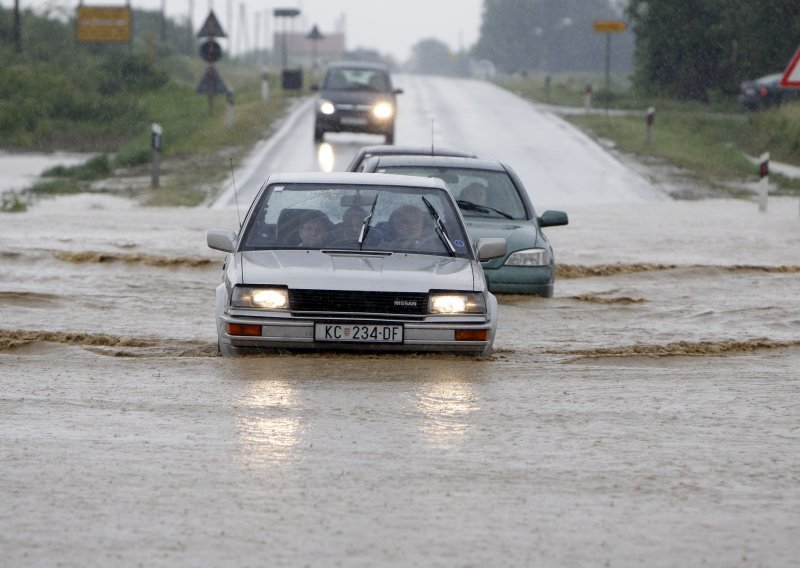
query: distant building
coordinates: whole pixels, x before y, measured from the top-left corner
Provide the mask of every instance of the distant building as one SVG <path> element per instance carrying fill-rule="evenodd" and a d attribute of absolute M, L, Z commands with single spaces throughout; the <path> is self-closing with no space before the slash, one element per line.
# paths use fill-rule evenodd
<path fill-rule="evenodd" d="M 326 33 L 322 31 L 322 37 L 315 40 L 310 39 L 307 32 L 276 32 L 273 37 L 274 55 L 273 66 L 282 67 L 285 60 L 288 67 L 311 69 L 324 67 L 328 63 L 342 59 L 345 52 L 345 34 L 341 32 Z M 286 58 L 284 58 L 284 45 L 286 50 Z"/>

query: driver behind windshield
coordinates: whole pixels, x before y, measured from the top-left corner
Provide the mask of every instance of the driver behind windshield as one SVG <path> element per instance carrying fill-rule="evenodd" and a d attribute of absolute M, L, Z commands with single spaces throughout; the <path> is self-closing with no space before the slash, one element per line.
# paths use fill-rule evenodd
<path fill-rule="evenodd" d="M 394 236 L 390 243 L 392 247 L 403 250 L 414 250 L 429 249 L 433 246 L 438 249 L 442 247 L 437 246 L 438 238 L 429 225 L 429 216 L 421 209 L 412 205 L 404 205 L 397 208 L 390 216 L 389 223 Z"/>
<path fill-rule="evenodd" d="M 479 182 L 472 182 L 463 189 L 460 194 L 460 199 L 469 202 L 480 205 L 487 205 L 487 187 Z"/>

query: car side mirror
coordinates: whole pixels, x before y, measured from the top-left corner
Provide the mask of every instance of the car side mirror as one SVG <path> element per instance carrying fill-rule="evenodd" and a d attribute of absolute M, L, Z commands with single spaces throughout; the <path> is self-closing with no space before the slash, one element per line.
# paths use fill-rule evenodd
<path fill-rule="evenodd" d="M 568 223 L 568 217 L 566 213 L 562 211 L 548 210 L 538 217 L 538 222 L 540 227 L 545 227 L 567 225 Z"/>
<path fill-rule="evenodd" d="M 480 238 L 475 245 L 476 255 L 479 261 L 485 261 L 504 256 L 506 255 L 507 241 L 505 238 Z"/>
<path fill-rule="evenodd" d="M 209 248 L 226 252 L 234 252 L 234 244 L 236 239 L 236 235 L 233 231 L 227 230 L 214 229 L 207 232 L 207 244 Z"/>

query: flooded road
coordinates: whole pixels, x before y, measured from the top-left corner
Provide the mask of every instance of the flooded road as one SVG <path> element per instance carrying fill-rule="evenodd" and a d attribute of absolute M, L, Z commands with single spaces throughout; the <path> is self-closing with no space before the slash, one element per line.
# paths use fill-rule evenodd
<path fill-rule="evenodd" d="M 0 220 L 0 503 L 0 547 L 9 566 L 113 564 L 128 565 L 616 565 L 790 566 L 800 531 L 800 389 L 796 371 L 800 366 L 800 227 L 796 200 L 774 199 L 765 215 L 748 201 L 667 201 L 570 207 L 570 226 L 548 230 L 561 266 L 554 299 L 502 296 L 495 355 L 489 360 L 447 356 L 293 355 L 231 359 L 214 358 L 213 289 L 220 277 L 221 255 L 205 247 L 205 229 L 236 227 L 235 210 L 145 208 L 114 197 L 78 195 L 56 199 Z"/>
<path fill-rule="evenodd" d="M 398 144 L 423 144 L 433 130 L 437 143 L 506 159 L 522 176 L 538 209 L 564 208 L 571 224 L 546 230 L 557 255 L 558 275 L 553 299 L 501 295 L 495 355 L 489 359 L 434 355 L 288 354 L 236 359 L 217 358 L 213 313 L 214 289 L 221 277 L 222 254 L 206 248 L 206 229 L 238 227 L 233 198 L 223 190 L 215 208 L 146 208 L 109 195 L 73 195 L 38 202 L 23 213 L 0 215 L 0 546 L 7 566 L 148 566 L 643 566 L 793 566 L 800 529 L 800 221 L 797 199 L 771 198 L 766 214 L 748 200 L 675 201 L 565 123 L 486 84 L 407 77 L 398 124 Z M 271 170 L 341 169 L 360 145 L 381 141 L 370 136 L 331 135 L 325 146 L 314 147 L 309 114 L 301 107 L 238 173 L 242 207 Z"/>

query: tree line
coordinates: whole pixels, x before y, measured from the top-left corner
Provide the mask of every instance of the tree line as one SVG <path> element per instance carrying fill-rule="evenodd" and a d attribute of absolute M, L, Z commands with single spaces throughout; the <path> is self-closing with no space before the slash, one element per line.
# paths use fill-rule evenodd
<path fill-rule="evenodd" d="M 480 38 L 472 50 L 473 57 L 491 60 L 501 71 L 512 72 L 528 71 L 543 72 L 602 70 L 604 51 L 597 34 L 592 32 L 592 21 L 600 19 L 623 19 L 630 30 L 613 36 L 615 60 L 612 71 L 627 74 L 631 71 L 635 86 L 643 91 L 684 99 L 707 100 L 714 92 L 735 93 L 741 81 L 784 70 L 800 43 L 800 11 L 796 0 L 662 0 L 484 0 Z"/>
<path fill-rule="evenodd" d="M 741 81 L 785 70 L 800 42 L 800 4 L 795 0 L 683 0 L 631 0 L 626 11 L 636 35 L 635 83 L 646 91 L 665 93 L 681 99 L 706 100 L 713 91 L 728 93 L 737 91 Z"/>

